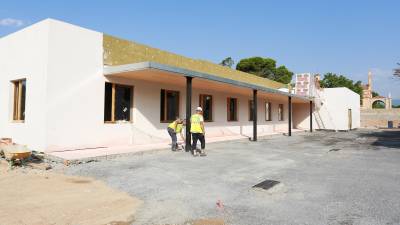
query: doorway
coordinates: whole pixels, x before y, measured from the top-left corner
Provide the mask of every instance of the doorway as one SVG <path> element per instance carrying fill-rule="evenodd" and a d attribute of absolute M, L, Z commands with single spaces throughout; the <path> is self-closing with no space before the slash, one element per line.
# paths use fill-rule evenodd
<path fill-rule="evenodd" d="M 352 109 L 348 109 L 348 127 L 350 131 L 352 128 Z"/>

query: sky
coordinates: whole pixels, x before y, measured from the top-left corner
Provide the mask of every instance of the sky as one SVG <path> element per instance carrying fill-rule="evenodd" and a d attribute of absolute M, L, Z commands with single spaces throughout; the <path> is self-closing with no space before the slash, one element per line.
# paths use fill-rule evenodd
<path fill-rule="evenodd" d="M 231 57 L 237 62 L 243 58 L 257 56 L 270 57 L 276 60 L 278 65 L 284 65 L 296 73 L 310 72 L 323 74 L 329 72 L 342 74 L 352 79 L 366 82 L 368 70 L 372 71 L 375 91 L 384 96 L 390 93 L 394 99 L 400 99 L 400 78 L 394 78 L 392 74 L 397 62 L 400 62 L 400 1 L 393 0 L 359 1 L 343 0 L 261 1 L 242 0 L 218 1 L 207 0 L 197 1 L 180 0 L 156 1 L 113 0 L 83 1 L 70 0 L 66 1 L 33 0 L 27 1 L 16 0 L 10 1 L 0 0 L 0 36 L 6 35 L 44 19 L 51 18 L 60 20 L 183 55 L 198 59 L 203 59 L 218 63 L 226 57 Z"/>

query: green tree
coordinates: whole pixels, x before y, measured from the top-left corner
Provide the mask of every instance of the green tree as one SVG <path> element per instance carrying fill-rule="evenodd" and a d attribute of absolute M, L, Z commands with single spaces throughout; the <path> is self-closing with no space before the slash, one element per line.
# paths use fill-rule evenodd
<path fill-rule="evenodd" d="M 379 93 L 378 93 L 374 91 L 372 91 L 372 97 L 376 97 L 380 96 Z"/>
<path fill-rule="evenodd" d="M 333 73 L 326 73 L 320 83 L 323 88 L 345 87 L 346 87 L 362 96 L 362 92 L 363 90 L 361 85 L 361 81 L 354 82 L 353 80 L 349 79 L 342 75 L 338 75 Z"/>
<path fill-rule="evenodd" d="M 385 104 L 381 101 L 375 101 L 374 103 L 373 101 L 372 108 L 382 109 L 385 108 Z"/>
<path fill-rule="evenodd" d="M 394 71 L 394 75 L 400 77 L 400 67 L 399 68 L 395 68 Z M 400 63 L 396 63 L 399 65 L 400 66 Z"/>
<path fill-rule="evenodd" d="M 230 57 L 229 57 L 225 58 L 225 59 L 221 61 L 220 65 L 225 66 L 231 68 L 234 64 L 234 60 Z"/>
<path fill-rule="evenodd" d="M 293 72 L 289 71 L 285 66 L 276 67 L 276 61 L 270 58 L 254 57 L 250 57 L 252 58 L 247 58 L 240 60 L 238 64 L 236 65 L 236 69 L 245 72 L 257 75 L 258 76 L 270 79 L 282 83 L 287 84 L 291 82 L 293 76 Z"/>

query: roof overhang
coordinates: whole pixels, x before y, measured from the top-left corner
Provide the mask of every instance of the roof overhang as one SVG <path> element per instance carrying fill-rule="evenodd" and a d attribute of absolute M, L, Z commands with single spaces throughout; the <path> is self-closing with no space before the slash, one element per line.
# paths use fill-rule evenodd
<path fill-rule="evenodd" d="M 163 71 L 178 75 L 187 77 L 200 78 L 212 81 L 224 83 L 236 86 L 241 87 L 247 88 L 264 92 L 278 94 L 286 96 L 290 96 L 305 101 L 312 101 L 312 98 L 293 94 L 275 89 L 261 86 L 239 81 L 234 80 L 217 76 L 210 74 L 194 71 L 153 62 L 141 62 L 139 63 L 127 64 L 123 65 L 113 66 L 104 66 L 104 75 L 106 76 L 137 71 L 148 70 L 150 69 Z"/>

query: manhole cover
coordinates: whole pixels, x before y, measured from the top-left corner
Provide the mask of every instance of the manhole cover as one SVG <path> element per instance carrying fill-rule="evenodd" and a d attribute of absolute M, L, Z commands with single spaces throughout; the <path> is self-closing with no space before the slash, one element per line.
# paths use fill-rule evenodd
<path fill-rule="evenodd" d="M 280 183 L 279 181 L 271 180 L 266 180 L 262 182 L 253 186 L 253 188 L 261 188 L 265 190 L 267 190 L 271 188 Z"/>

